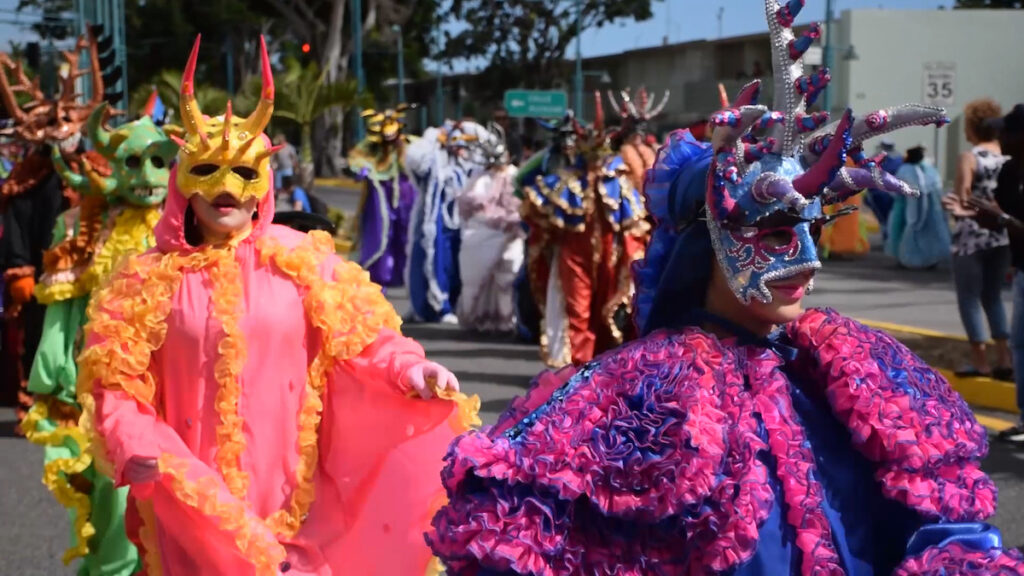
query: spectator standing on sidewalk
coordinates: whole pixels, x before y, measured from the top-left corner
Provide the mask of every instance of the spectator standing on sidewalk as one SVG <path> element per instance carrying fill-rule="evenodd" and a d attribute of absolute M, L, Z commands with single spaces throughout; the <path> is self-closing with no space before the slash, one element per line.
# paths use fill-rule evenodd
<path fill-rule="evenodd" d="M 1010 336 L 1006 312 L 1001 297 L 1002 286 L 1009 270 L 1010 260 L 1009 241 L 1006 230 L 990 230 L 983 227 L 974 219 L 957 217 L 954 224 L 952 245 L 954 277 L 960 315 L 971 346 L 971 367 L 956 373 L 960 376 L 992 376 L 1007 380 L 1012 379 L 1012 361 L 1008 340 Z M 973 148 L 961 155 L 955 175 L 955 192 L 961 204 L 966 205 L 970 200 L 993 202 L 999 172 L 1005 160 L 997 137 L 998 131 L 991 121 L 1001 116 L 1001 107 L 992 99 L 980 99 L 968 103 L 965 109 L 965 133 Z M 997 354 L 997 364 L 994 372 L 990 367 L 985 347 L 990 336 L 995 343 Z M 987 316 L 988 330 L 984 324 Z"/>
<path fill-rule="evenodd" d="M 973 218 L 982 227 L 992 230 L 1004 230 L 1008 233 L 1014 274 L 1013 289 L 1014 296 L 1011 329 L 1011 340 L 1017 396 L 1017 406 L 1024 418 L 1024 104 L 1017 104 L 1009 114 L 993 123 L 1000 128 L 1002 149 L 1009 157 L 1000 170 L 994 201 L 971 200 L 966 207 L 960 205 L 951 197 L 945 202 L 952 208 L 954 214 Z M 1009 428 L 998 433 L 999 440 L 1024 448 L 1024 420 Z"/>
<path fill-rule="evenodd" d="M 287 176 L 294 176 L 296 167 L 298 163 L 298 154 L 296 148 L 289 142 L 283 134 L 278 133 L 275 137 L 273 142 L 275 146 L 284 146 L 275 153 L 273 158 L 274 162 L 275 187 L 279 189 L 283 187 L 283 178 Z"/>

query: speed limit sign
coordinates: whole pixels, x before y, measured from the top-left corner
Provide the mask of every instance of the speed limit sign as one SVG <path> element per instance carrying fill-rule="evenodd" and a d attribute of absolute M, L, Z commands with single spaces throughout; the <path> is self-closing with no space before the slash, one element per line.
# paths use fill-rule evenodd
<path fill-rule="evenodd" d="M 956 88 L 956 64 L 951 62 L 928 62 L 923 66 L 923 92 L 922 103 L 933 106 L 950 106 L 954 104 Z"/>

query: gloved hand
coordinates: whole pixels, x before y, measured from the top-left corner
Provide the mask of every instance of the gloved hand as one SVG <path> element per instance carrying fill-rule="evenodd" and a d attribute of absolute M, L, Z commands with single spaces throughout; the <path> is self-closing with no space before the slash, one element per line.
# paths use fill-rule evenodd
<path fill-rule="evenodd" d="M 7 284 L 14 304 L 19 307 L 32 299 L 35 286 L 35 280 L 32 275 L 7 280 Z"/>

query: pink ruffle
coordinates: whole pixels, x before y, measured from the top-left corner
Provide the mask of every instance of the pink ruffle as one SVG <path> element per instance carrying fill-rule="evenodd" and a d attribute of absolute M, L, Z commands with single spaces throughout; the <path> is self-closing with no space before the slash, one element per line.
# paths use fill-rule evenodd
<path fill-rule="evenodd" d="M 974 418 L 968 406 L 940 375 L 887 334 L 866 327 L 829 310 L 810 310 L 788 328 L 798 349 L 809 351 L 802 368 L 811 372 L 808 381 L 824 383 L 826 394 L 836 416 L 851 432 L 854 445 L 865 457 L 879 465 L 876 475 L 886 496 L 914 509 L 933 520 L 958 521 L 977 521 L 990 517 L 995 511 L 996 487 L 980 469 L 979 462 L 987 452 L 986 431 Z"/>
<path fill-rule="evenodd" d="M 1024 557 L 1016 550 L 991 549 L 986 551 L 978 551 L 956 543 L 943 546 L 930 547 L 920 554 L 907 559 L 894 571 L 893 576 L 1024 576 Z"/>
<path fill-rule="evenodd" d="M 438 513 L 428 540 L 436 553 L 449 562 L 449 574 L 474 574 L 475 566 L 535 574 L 678 574 L 727 572 L 754 556 L 761 526 L 776 501 L 758 454 L 767 449 L 777 462 L 788 524 L 794 526 L 804 574 L 838 574 L 842 572 L 824 507 L 824 490 L 814 478 L 815 460 L 795 413 L 781 359 L 767 349 L 734 346 L 693 328 L 678 332 L 660 331 L 620 348 L 579 369 L 541 375 L 528 397 L 514 404 L 495 429 L 463 435 L 451 447 L 442 477 L 451 502 Z M 839 418 L 852 432 L 854 444 L 874 463 L 885 494 L 931 518 L 968 522 L 989 516 L 994 508 L 995 489 L 976 464 L 985 452 L 984 431 L 944 380 L 892 339 L 830 312 L 810 311 L 787 329 L 801 354 L 790 368 L 803 372 L 801 381 L 818 384 Z M 762 441 L 756 414 L 760 414 L 769 443 Z"/>

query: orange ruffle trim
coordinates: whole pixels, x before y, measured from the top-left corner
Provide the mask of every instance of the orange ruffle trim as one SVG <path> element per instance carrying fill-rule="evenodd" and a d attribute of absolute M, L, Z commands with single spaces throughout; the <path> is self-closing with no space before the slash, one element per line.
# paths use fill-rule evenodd
<path fill-rule="evenodd" d="M 122 390 L 141 403 L 152 404 L 157 390 L 149 369 L 152 353 L 164 343 L 173 293 L 180 285 L 184 270 L 208 268 L 215 292 L 211 297 L 214 316 L 221 324 L 224 335 L 219 344 L 215 375 L 218 385 L 216 405 L 220 420 L 216 464 L 231 494 L 244 503 L 249 480 L 239 461 L 246 448 L 242 429 L 244 422 L 238 411 L 241 372 L 246 360 L 245 339 L 240 327 L 242 281 L 233 248 L 209 248 L 189 255 L 155 254 L 132 258 L 104 289 L 98 292 L 90 306 L 88 331 L 104 338 L 100 343 L 85 350 L 80 358 L 79 401 L 83 408 L 82 427 L 89 432 L 101 471 L 111 474 L 111 467 L 105 463 L 106 450 L 93 425 L 95 407 L 92 392 L 95 383 L 110 389 Z M 368 273 L 355 264 L 338 260 L 330 281 L 321 276 L 327 260 L 334 255 L 334 241 L 326 233 L 312 232 L 296 247 L 289 249 L 272 237 L 261 238 L 257 244 L 262 265 L 272 265 L 305 289 L 304 306 L 308 319 L 321 332 L 321 347 L 310 367 L 300 416 L 297 445 L 300 457 L 295 473 L 295 488 L 286 507 L 265 518 L 266 526 L 278 536 L 290 538 L 298 531 L 315 498 L 313 480 L 319 458 L 318 435 L 329 372 L 336 363 L 356 356 L 375 340 L 383 327 L 398 331 L 402 321 L 377 286 L 370 282 Z M 245 522 L 244 504 L 224 504 L 217 500 L 218 482 L 214 477 L 188 481 L 181 464 L 165 453 L 160 460 L 161 470 L 170 476 L 177 499 L 219 519 L 222 528 L 233 532 L 240 550 L 262 567 L 272 571 L 284 557 L 279 544 L 258 542 Z M 458 404 L 448 424 L 458 433 L 478 425 L 479 398 L 443 391 L 439 395 Z M 159 569 L 152 548 L 153 527 L 143 531 L 144 559 L 151 573 Z"/>
<path fill-rule="evenodd" d="M 187 464 L 180 459 L 165 453 L 158 460 L 160 472 L 170 478 L 172 490 L 180 501 L 194 508 L 207 516 L 218 519 L 220 528 L 234 534 L 235 543 L 246 559 L 254 563 L 259 575 L 277 576 L 280 563 L 286 559 L 285 548 L 276 540 L 269 540 L 260 536 L 252 531 L 252 527 L 247 520 L 247 511 L 242 501 L 224 502 L 217 498 L 219 481 L 209 476 L 204 476 L 195 481 L 187 479 Z"/>

